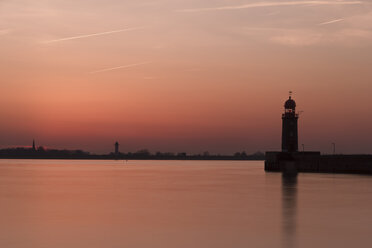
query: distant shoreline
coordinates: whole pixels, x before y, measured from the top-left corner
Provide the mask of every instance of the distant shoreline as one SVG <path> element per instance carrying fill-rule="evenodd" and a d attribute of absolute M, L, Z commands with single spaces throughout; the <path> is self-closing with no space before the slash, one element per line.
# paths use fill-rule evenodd
<path fill-rule="evenodd" d="M 122 153 L 117 151 L 107 154 L 94 154 L 81 150 L 68 150 L 46 149 L 40 146 L 37 150 L 35 146 L 32 148 L 14 148 L 0 149 L 0 159 L 69 159 L 92 160 L 265 160 L 265 154 L 258 152 L 249 155 L 244 152 L 236 152 L 235 154 L 231 155 L 211 154 L 207 151 L 201 154 L 188 154 L 184 152 L 175 153 L 169 152 L 160 152 L 152 153 L 145 149 L 135 152 Z"/>
<path fill-rule="evenodd" d="M 170 161 L 170 160 L 177 161 L 265 161 L 265 159 L 264 158 L 260 159 L 250 159 L 228 158 L 203 158 L 205 159 L 199 158 L 127 158 L 129 159 L 121 158 L 116 159 L 114 158 L 60 158 L 52 157 L 48 158 L 44 157 L 43 158 L 33 157 L 0 157 L 0 160 L 103 160 L 108 161 L 106 160 L 118 161 L 129 160 L 127 161 L 134 160 L 159 160 L 159 161 L 163 160 Z"/>

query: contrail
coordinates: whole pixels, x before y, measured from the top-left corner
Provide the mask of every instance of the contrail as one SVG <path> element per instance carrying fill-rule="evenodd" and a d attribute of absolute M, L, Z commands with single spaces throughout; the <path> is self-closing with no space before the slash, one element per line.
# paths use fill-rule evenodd
<path fill-rule="evenodd" d="M 117 30 L 103 32 L 90 34 L 75 36 L 58 39 L 51 40 L 45 41 L 43 42 L 46 43 L 51 43 L 64 41 L 78 39 L 91 37 L 96 36 L 100 36 L 110 34 L 123 32 L 136 30 L 145 28 L 143 27 L 134 27 L 132 28 L 128 28 Z"/>
<path fill-rule="evenodd" d="M 241 5 L 231 6 L 226 6 L 207 8 L 189 9 L 175 10 L 178 12 L 203 12 L 210 11 L 229 10 L 233 10 L 246 9 L 253 8 L 266 7 L 287 6 L 309 5 L 350 5 L 361 4 L 364 2 L 360 1 L 288 1 L 284 2 L 261 2 Z"/>
<path fill-rule="evenodd" d="M 333 20 L 325 22 L 318 24 L 319 25 L 325 25 L 334 23 L 346 20 L 344 19 L 337 19 Z"/>
<path fill-rule="evenodd" d="M 138 63 L 126 65 L 120 66 L 109 68 L 107 68 L 103 69 L 90 72 L 91 74 L 104 72 L 108 71 L 112 71 L 113 70 L 127 68 L 134 67 L 147 64 L 151 63 L 153 62 L 140 62 L 142 63 Z"/>

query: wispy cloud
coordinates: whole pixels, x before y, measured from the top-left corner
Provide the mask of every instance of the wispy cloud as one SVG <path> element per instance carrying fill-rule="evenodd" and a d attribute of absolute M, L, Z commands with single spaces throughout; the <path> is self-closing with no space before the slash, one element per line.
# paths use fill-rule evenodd
<path fill-rule="evenodd" d="M 315 30 L 290 30 L 286 32 L 274 35 L 269 38 L 270 41 L 278 44 L 287 46 L 298 47 L 317 45 L 333 45 L 354 46 L 360 44 L 370 44 L 372 37 L 372 33 L 370 30 L 360 29 L 342 29 L 337 31 L 329 32 L 323 32 Z"/>
<path fill-rule="evenodd" d="M 339 22 L 346 20 L 344 19 L 335 19 L 333 20 L 324 22 L 317 24 L 320 25 L 326 25 Z"/>
<path fill-rule="evenodd" d="M 153 62 L 146 61 L 148 62 L 144 62 L 132 64 L 125 65 L 114 67 L 102 69 L 90 72 L 92 74 L 104 72 L 120 69 L 135 67 L 142 65 L 148 64 Z"/>
<path fill-rule="evenodd" d="M 365 27 L 348 27 L 345 25 L 340 28 L 330 29 L 323 29 L 316 26 L 312 26 L 305 28 L 281 28 L 259 27 L 245 27 L 235 28 L 233 32 L 240 35 L 254 37 L 262 41 L 267 41 L 271 43 L 292 47 L 324 46 L 331 45 L 350 46 L 367 45 L 371 44 L 372 38 L 372 29 Z M 362 17 L 359 21 L 354 20 L 354 25 L 366 20 Z M 345 19 L 345 24 L 349 24 L 351 19 Z"/>
<path fill-rule="evenodd" d="M 270 41 L 278 44 L 287 46 L 300 47 L 313 45 L 321 43 L 325 41 L 325 36 L 324 38 L 323 34 L 309 31 L 305 32 L 299 31 L 294 30 L 283 34 L 277 35 L 275 35 L 269 38 Z"/>
<path fill-rule="evenodd" d="M 276 15 L 280 13 L 280 11 L 275 11 L 273 12 L 267 13 L 266 16 L 271 16 Z"/>
<path fill-rule="evenodd" d="M 65 41 L 78 39 L 92 37 L 96 36 L 100 36 L 123 32 L 132 31 L 145 28 L 146 27 L 131 27 L 133 28 L 128 28 L 117 30 L 108 31 L 104 32 L 89 34 L 82 35 L 76 36 L 68 37 L 57 39 L 44 41 L 43 43 L 49 43 L 60 42 Z"/>
<path fill-rule="evenodd" d="M 177 12 L 202 12 L 211 11 L 232 10 L 248 9 L 253 8 L 267 7 L 288 6 L 296 6 L 317 5 L 352 5 L 361 4 L 364 2 L 360 1 L 286 1 L 284 2 L 260 2 L 240 5 L 228 6 L 205 8 L 185 9 L 177 10 Z"/>
<path fill-rule="evenodd" d="M 0 35 L 5 35 L 11 32 L 11 30 L 9 29 L 0 29 Z"/>

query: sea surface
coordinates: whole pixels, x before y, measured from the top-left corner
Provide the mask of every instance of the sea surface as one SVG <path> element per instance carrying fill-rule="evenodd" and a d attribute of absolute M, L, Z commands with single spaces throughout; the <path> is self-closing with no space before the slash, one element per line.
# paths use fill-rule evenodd
<path fill-rule="evenodd" d="M 0 160 L 0 248 L 7 248 L 138 248 L 197 248 L 284 247 L 360 247 L 372 247 L 372 176 L 309 173 L 290 178 L 282 177 L 281 173 L 264 173 L 264 161 L 124 161 L 30 160 Z"/>

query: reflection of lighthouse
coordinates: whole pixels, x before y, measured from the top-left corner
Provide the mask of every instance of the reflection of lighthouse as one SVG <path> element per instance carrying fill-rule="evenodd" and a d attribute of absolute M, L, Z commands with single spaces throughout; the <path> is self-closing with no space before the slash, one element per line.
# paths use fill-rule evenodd
<path fill-rule="evenodd" d="M 295 101 L 291 98 L 291 91 L 290 94 L 289 98 L 285 103 L 284 108 L 285 106 L 285 111 L 282 115 L 282 151 L 287 152 L 294 152 L 298 151 L 298 115 L 295 111 L 296 105 Z"/>
<path fill-rule="evenodd" d="M 296 227 L 297 215 L 297 176 L 289 176 L 283 173 L 282 178 L 282 226 L 283 234 L 282 247 L 289 248 L 293 247 L 297 247 L 296 240 L 296 233 L 297 225 Z"/>

